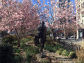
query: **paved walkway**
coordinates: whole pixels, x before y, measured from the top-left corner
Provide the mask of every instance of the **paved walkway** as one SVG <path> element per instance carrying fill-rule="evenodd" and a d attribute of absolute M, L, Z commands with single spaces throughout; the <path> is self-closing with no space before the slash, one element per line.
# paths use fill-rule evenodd
<path fill-rule="evenodd" d="M 51 62 L 52 63 L 61 63 L 59 62 L 66 63 L 76 63 L 71 59 L 70 59 L 66 56 L 58 55 L 57 53 L 46 51 L 48 50 L 44 50 L 45 55 L 49 58 L 50 58 Z M 36 54 L 38 55 L 36 56 L 38 61 L 42 60 L 41 56 L 40 58 L 41 55 L 40 54 Z"/>
<path fill-rule="evenodd" d="M 83 46 L 84 48 L 83 44 L 84 46 L 84 39 L 77 39 L 79 40 L 72 39 L 68 39 L 66 40 L 61 40 L 61 41 L 66 43 L 71 44 L 71 43 L 79 46 Z"/>
<path fill-rule="evenodd" d="M 76 39 L 68 39 L 66 40 L 67 39 L 62 40 L 60 40 L 68 43 L 74 43 L 75 44 L 83 42 L 82 41 L 82 39 L 74 40 Z"/>
<path fill-rule="evenodd" d="M 64 63 L 73 63 L 72 59 L 70 59 L 66 56 L 60 55 L 56 53 L 51 52 L 47 52 L 46 50 L 46 55 L 51 58 L 52 62 L 52 63 L 56 63 L 58 61 Z"/>

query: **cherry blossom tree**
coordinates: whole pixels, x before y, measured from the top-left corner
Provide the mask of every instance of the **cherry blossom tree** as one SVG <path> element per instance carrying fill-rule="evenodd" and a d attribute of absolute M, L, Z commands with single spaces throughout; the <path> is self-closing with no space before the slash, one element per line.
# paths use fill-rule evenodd
<path fill-rule="evenodd" d="M 62 2 L 58 2 L 55 0 L 49 0 L 51 1 L 46 3 L 48 4 L 45 4 L 45 0 L 43 0 L 43 2 L 42 4 L 40 0 L 38 0 L 37 1 L 36 5 L 40 8 L 38 10 L 40 11 L 39 15 L 44 17 L 42 19 L 43 21 L 43 19 L 47 21 L 46 23 L 47 27 L 50 27 L 52 29 L 62 29 L 64 33 L 65 37 L 67 32 L 68 33 L 69 32 L 65 30 L 68 29 L 69 29 L 69 28 L 73 30 L 73 29 L 76 30 L 77 28 L 77 22 L 75 16 L 76 18 L 76 12 L 75 14 L 74 6 L 72 2 L 64 1 L 66 2 L 62 5 L 64 6 L 60 6 L 58 5 L 64 3 Z M 74 28 L 75 25 L 76 28 Z M 49 23 L 49 21 L 50 21 L 50 22 Z M 71 30 L 71 32 L 72 32 L 72 31 Z M 75 33 L 76 33 L 76 32 L 75 31 Z M 35 0 L 35 1 L 36 1 L 36 0 Z"/>
<path fill-rule="evenodd" d="M 29 0 L 23 0 L 23 2 L 21 3 L 14 1 L 10 0 L 6 1 L 4 0 L 3 3 L 5 2 L 7 4 L 3 4 L 3 6 L 4 7 L 0 8 L 0 19 L 1 17 L 0 22 L 0 29 L 1 31 L 8 30 L 6 31 L 10 32 L 14 31 L 18 39 L 18 46 L 20 46 L 20 39 L 22 36 L 23 38 L 25 34 L 26 35 L 29 31 L 34 30 L 36 29 L 38 25 L 40 20 L 39 21 L 39 16 L 37 12 L 37 8 L 34 7 L 36 6 L 33 6 L 31 1 Z M 7 6 L 4 6 L 5 5 Z"/>
<path fill-rule="evenodd" d="M 75 31 L 76 28 L 74 28 L 74 24 L 76 27 L 76 17 L 75 19 L 76 15 L 74 9 L 74 7 L 72 3 L 70 2 L 64 1 L 66 2 L 62 5 L 64 6 L 60 6 L 58 5 L 62 3 L 63 2 L 58 2 L 53 6 L 54 14 L 54 20 L 53 24 L 54 28 L 58 28 L 63 29 L 65 37 L 66 37 L 66 31 L 67 33 L 69 32 L 65 30 L 68 28 L 69 30 L 69 28 L 73 30 L 73 27 Z"/>

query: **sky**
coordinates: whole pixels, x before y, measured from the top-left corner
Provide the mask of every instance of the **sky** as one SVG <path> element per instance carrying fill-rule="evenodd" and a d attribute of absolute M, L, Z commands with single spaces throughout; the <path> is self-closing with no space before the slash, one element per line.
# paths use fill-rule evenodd
<path fill-rule="evenodd" d="M 74 3 L 72 4 L 75 4 L 75 0 L 70 0 Z M 21 2 L 23 0 L 18 0 Z M 44 0 L 47 1 L 51 1 L 49 0 Z M 35 0 L 31 0 L 33 1 Z M 43 0 L 39 0 L 41 1 Z"/>
<path fill-rule="evenodd" d="M 75 0 L 71 0 L 71 1 L 74 5 L 74 11 L 76 11 L 75 6 Z M 37 0 L 32 0 L 33 4 L 37 4 Z M 46 3 L 51 1 L 49 0 L 45 0 L 45 4 L 48 4 Z M 40 0 L 42 5 L 43 1 L 43 0 Z M 50 16 L 50 19 L 48 20 L 50 23 L 51 19 L 50 21 L 51 17 Z M 52 13 L 52 10 L 50 10 L 50 13 Z M 21 2 L 22 2 L 22 0 L 18 0 Z M 56 1 L 58 0 L 54 0 Z M 42 9 L 43 9 L 43 8 L 42 7 Z"/>
<path fill-rule="evenodd" d="M 75 0 L 69 0 L 73 3 L 74 7 L 74 11 L 76 6 L 75 5 Z M 33 4 L 36 4 L 36 1 L 38 0 L 32 0 Z M 49 0 L 45 0 L 45 4 L 48 4 L 46 3 L 51 1 Z M 23 0 L 18 0 L 21 2 Z M 39 0 L 42 2 L 43 2 L 43 0 Z M 54 0 L 56 1 L 58 0 Z"/>

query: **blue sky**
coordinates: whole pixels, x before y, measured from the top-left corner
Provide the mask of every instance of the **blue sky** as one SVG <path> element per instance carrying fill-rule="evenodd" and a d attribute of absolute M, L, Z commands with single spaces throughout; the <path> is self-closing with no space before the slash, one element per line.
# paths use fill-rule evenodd
<path fill-rule="evenodd" d="M 32 0 L 33 4 L 37 4 L 37 0 Z M 74 10 L 75 10 L 75 0 L 71 0 L 73 2 L 74 5 Z M 47 4 L 47 2 L 50 2 L 50 0 L 45 0 L 45 4 Z M 41 5 L 43 3 L 43 0 L 40 0 L 41 1 Z M 53 14 L 52 10 L 50 9 L 50 13 L 52 13 Z M 50 15 L 50 19 L 48 21 L 50 21 L 52 20 Z M 21 2 L 22 0 L 19 0 Z M 43 11 L 43 8 L 42 8 Z M 51 19 L 51 20 L 50 19 Z"/>
<path fill-rule="evenodd" d="M 71 0 L 74 4 L 75 4 L 75 0 Z M 51 0 L 45 0 L 46 2 Z M 18 0 L 21 2 L 23 0 Z M 44 1 L 42 0 L 41 0 L 39 1 Z M 34 0 L 33 0 L 32 1 L 36 1 Z M 34 3 L 35 2 L 33 2 L 33 3 Z"/>
<path fill-rule="evenodd" d="M 21 1 L 23 0 L 19 0 Z"/>

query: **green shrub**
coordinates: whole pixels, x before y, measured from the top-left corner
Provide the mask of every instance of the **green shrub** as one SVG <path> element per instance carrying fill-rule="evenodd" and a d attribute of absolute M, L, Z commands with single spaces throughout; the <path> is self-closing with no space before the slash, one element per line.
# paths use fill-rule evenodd
<path fill-rule="evenodd" d="M 26 38 L 22 38 L 21 41 L 21 42 L 25 43 L 29 41 L 31 39 Z"/>
<path fill-rule="evenodd" d="M 18 48 L 14 48 L 13 51 L 15 53 L 20 53 L 22 51 Z"/>
<path fill-rule="evenodd" d="M 20 54 L 18 54 L 14 56 L 14 62 L 17 63 L 21 63 L 23 58 Z"/>
<path fill-rule="evenodd" d="M 76 58 L 77 58 L 77 56 L 75 52 L 70 52 L 69 56 L 71 59 Z"/>
<path fill-rule="evenodd" d="M 31 63 L 32 57 L 32 55 L 28 54 L 27 55 L 27 63 Z"/>
<path fill-rule="evenodd" d="M 49 30 L 48 29 L 46 34 L 49 35 L 50 35 L 51 31 Z"/>
<path fill-rule="evenodd" d="M 13 42 L 13 46 L 17 46 L 18 41 L 17 40 Z"/>
<path fill-rule="evenodd" d="M 7 35 L 10 35 L 6 32 L 8 31 L 0 31 L 1 37 L 3 37 Z"/>
<path fill-rule="evenodd" d="M 52 48 L 54 53 L 55 52 L 57 51 L 57 47 L 56 46 Z"/>
<path fill-rule="evenodd" d="M 59 54 L 60 55 L 68 56 L 69 55 L 69 51 L 65 49 L 64 51 L 64 48 L 59 44 L 54 44 L 56 45 L 52 44 L 47 44 L 49 43 L 45 44 L 44 49 L 45 49 L 51 52 L 55 52 Z"/>
<path fill-rule="evenodd" d="M 55 52 L 61 48 L 62 48 L 61 45 L 57 44 L 56 45 L 50 44 L 45 44 L 44 50 L 45 49 L 51 52 Z"/>
<path fill-rule="evenodd" d="M 32 58 L 32 56 L 33 56 L 38 53 L 39 53 L 39 49 L 32 46 L 28 46 L 26 50 L 25 48 L 27 58 L 27 62 L 30 63 Z"/>
<path fill-rule="evenodd" d="M 66 56 L 67 50 L 63 50 L 62 53 L 62 55 Z"/>
<path fill-rule="evenodd" d="M 26 50 L 27 54 L 31 54 L 31 55 L 39 53 L 39 49 L 35 47 L 31 46 L 28 46 Z"/>
<path fill-rule="evenodd" d="M 60 44 L 56 44 L 57 49 L 63 48 Z"/>
<path fill-rule="evenodd" d="M 59 50 L 57 50 L 56 53 L 59 53 L 57 54 L 61 55 L 61 51 Z"/>
<path fill-rule="evenodd" d="M 13 63 L 14 58 L 13 51 L 13 47 L 11 45 L 7 44 L 3 44 L 1 45 L 0 46 L 0 63 Z"/>
<path fill-rule="evenodd" d="M 62 53 L 63 49 L 61 48 L 55 52 L 58 53 L 60 56 Z"/>
<path fill-rule="evenodd" d="M 49 50 L 47 51 L 54 52 L 55 50 L 54 48 L 53 50 L 53 45 L 49 45 L 47 43 L 44 47 L 44 49 Z"/>
<path fill-rule="evenodd" d="M 68 56 L 70 52 L 67 51 L 65 56 Z"/>
<path fill-rule="evenodd" d="M 11 35 L 6 35 L 6 36 L 2 38 L 2 42 L 8 44 L 13 44 L 14 40 L 15 42 L 17 38 L 15 36 Z"/>
<path fill-rule="evenodd" d="M 22 38 L 21 41 L 20 46 L 21 48 L 25 48 L 26 46 L 26 42 L 30 41 L 30 39 L 26 38 Z"/>

